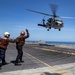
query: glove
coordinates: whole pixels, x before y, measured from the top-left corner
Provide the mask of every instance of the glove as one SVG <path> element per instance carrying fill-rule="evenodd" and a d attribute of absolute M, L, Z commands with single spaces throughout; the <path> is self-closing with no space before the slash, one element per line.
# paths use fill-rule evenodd
<path fill-rule="evenodd" d="M 26 29 L 26 32 L 28 32 L 28 29 Z"/>

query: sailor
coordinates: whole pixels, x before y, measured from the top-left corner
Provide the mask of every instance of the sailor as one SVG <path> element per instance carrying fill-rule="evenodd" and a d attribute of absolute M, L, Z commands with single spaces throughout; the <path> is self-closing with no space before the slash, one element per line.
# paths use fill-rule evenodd
<path fill-rule="evenodd" d="M 12 38 L 11 40 L 10 38 L 9 40 L 10 34 L 9 32 L 5 32 L 4 34 L 4 38 L 0 38 L 0 59 L 1 63 L 0 64 L 0 68 L 3 64 L 4 65 L 8 64 L 5 59 L 5 56 L 6 50 L 8 46 L 9 42 L 13 42 Z"/>
<path fill-rule="evenodd" d="M 16 47 L 18 54 L 15 61 L 15 65 L 22 65 L 18 62 L 25 62 L 22 60 L 23 54 L 23 47 L 25 43 L 25 38 L 26 40 L 29 36 L 29 32 L 26 28 L 26 31 L 27 35 L 25 35 L 25 31 L 23 31 L 19 34 L 21 35 L 17 37 L 16 40 Z"/>

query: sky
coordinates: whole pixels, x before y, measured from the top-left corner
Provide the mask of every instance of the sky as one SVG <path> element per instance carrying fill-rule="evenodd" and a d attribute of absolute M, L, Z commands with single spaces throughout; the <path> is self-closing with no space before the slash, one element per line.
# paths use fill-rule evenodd
<path fill-rule="evenodd" d="M 42 19 L 45 18 L 46 22 L 48 18 L 49 18 L 51 17 L 47 16 L 33 12 L 28 11 L 25 9 L 30 9 L 35 10 L 49 14 L 52 14 L 51 7 L 50 9 L 50 4 L 56 4 L 58 6 L 57 10 L 56 15 L 60 16 L 69 17 L 73 17 L 75 18 L 75 0 L 0 0 L 0 37 L 3 37 L 4 36 L 4 32 L 9 32 L 11 36 L 9 37 L 11 38 L 15 38 L 19 36 L 21 31 L 24 30 L 28 29 L 30 34 L 30 37 L 26 40 L 29 41 L 37 41 L 41 40 L 46 41 L 60 41 L 75 42 L 75 19 L 70 19 L 61 18 L 59 19 L 63 20 L 64 24 L 64 26 L 61 30 L 61 31 L 56 30 L 58 29 L 53 29 L 53 28 L 49 31 L 47 31 L 47 29 L 43 27 L 38 26 L 39 23 L 42 23 Z"/>

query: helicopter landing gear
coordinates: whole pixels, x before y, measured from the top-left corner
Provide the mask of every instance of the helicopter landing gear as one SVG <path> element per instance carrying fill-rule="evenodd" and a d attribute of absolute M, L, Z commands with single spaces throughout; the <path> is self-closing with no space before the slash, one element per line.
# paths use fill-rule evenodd
<path fill-rule="evenodd" d="M 59 31 L 61 30 L 60 28 Z"/>
<path fill-rule="evenodd" d="M 48 31 L 52 28 L 50 27 L 46 30 Z"/>
<path fill-rule="evenodd" d="M 48 28 L 51 29 L 51 27 Z"/>
<path fill-rule="evenodd" d="M 49 29 L 46 30 L 49 31 Z"/>

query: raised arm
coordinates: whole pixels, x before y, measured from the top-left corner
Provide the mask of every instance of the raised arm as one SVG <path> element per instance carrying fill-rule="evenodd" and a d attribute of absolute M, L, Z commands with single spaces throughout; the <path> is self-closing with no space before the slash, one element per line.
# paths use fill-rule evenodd
<path fill-rule="evenodd" d="M 28 38 L 30 35 L 28 29 L 26 29 L 27 36 L 26 34 L 25 38 Z"/>

